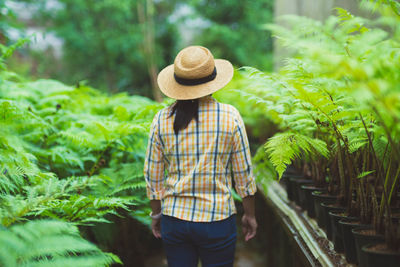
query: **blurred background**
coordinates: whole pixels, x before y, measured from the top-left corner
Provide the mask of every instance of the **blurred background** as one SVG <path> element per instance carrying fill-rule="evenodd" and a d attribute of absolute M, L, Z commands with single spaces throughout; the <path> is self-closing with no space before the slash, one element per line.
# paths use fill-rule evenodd
<path fill-rule="evenodd" d="M 127 91 L 131 93 L 150 97 L 159 100 L 160 96 L 156 89 L 156 75 L 161 68 L 172 63 L 177 52 L 187 45 L 195 44 L 208 46 L 216 57 L 227 58 L 237 66 L 252 65 L 262 69 L 271 69 L 272 37 L 260 28 L 260 23 L 267 23 L 272 21 L 273 0 L 247 0 L 243 1 L 219 0 L 204 1 L 200 0 L 183 1 L 177 0 L 84 0 L 60 0 L 8 1 L 2 3 L 1 11 L 2 15 L 1 42 L 13 42 L 22 36 L 32 39 L 27 48 L 18 52 L 9 63 L 11 70 L 31 77 L 54 78 L 70 84 L 85 80 L 92 86 L 112 92 Z"/>
<path fill-rule="evenodd" d="M 307 16 L 322 20 L 334 12 L 334 7 L 341 6 L 357 13 L 358 5 L 356 0 L 188 0 L 43 0 L 1 0 L 0 5 L 0 43 L 8 45 L 23 37 L 31 39 L 29 43 L 17 51 L 8 62 L 8 69 L 29 78 L 50 78 L 60 80 L 71 85 L 84 82 L 96 88 L 113 93 L 124 91 L 145 96 L 160 101 L 162 97 L 157 89 L 156 78 L 158 71 L 167 65 L 172 63 L 177 52 L 184 47 L 193 44 L 207 46 L 217 58 L 227 58 L 237 67 L 247 65 L 266 71 L 279 67 L 287 52 L 272 41 L 271 34 L 262 26 L 275 21 L 279 23 L 279 16 L 286 14 L 295 14 Z"/>

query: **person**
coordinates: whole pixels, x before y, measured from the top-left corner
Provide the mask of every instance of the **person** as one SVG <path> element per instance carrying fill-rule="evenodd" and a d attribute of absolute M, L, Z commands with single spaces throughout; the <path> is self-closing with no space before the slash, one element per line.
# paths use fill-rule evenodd
<path fill-rule="evenodd" d="M 251 240 L 256 234 L 257 224 L 255 217 L 254 196 L 256 189 L 255 179 L 253 175 L 248 141 L 243 121 L 237 109 L 228 104 L 219 103 L 210 95 L 228 84 L 233 75 L 233 66 L 228 60 L 215 59 L 207 48 L 200 46 L 189 46 L 179 52 L 173 64 L 166 67 L 159 74 L 157 79 L 160 90 L 167 96 L 177 100 L 174 104 L 161 110 L 155 115 L 151 126 L 144 168 L 144 174 L 147 186 L 147 195 L 150 199 L 152 223 L 151 228 L 155 237 L 162 238 L 167 257 L 168 265 L 174 267 L 197 267 L 200 258 L 203 267 L 212 266 L 233 266 L 236 240 L 236 210 L 232 192 L 233 178 L 236 191 L 243 199 L 244 214 L 241 220 L 245 241 Z"/>

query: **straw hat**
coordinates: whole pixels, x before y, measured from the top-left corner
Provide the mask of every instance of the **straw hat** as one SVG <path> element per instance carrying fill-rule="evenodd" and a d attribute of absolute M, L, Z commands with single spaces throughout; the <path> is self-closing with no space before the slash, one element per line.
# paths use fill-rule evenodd
<path fill-rule="evenodd" d="M 200 46 L 190 46 L 181 50 L 175 58 L 174 64 L 168 66 L 159 73 L 157 80 L 160 90 L 167 96 L 174 99 L 183 100 L 199 98 L 213 93 L 227 85 L 233 76 L 233 66 L 229 61 L 221 59 L 214 59 L 213 55 L 207 48 Z"/>

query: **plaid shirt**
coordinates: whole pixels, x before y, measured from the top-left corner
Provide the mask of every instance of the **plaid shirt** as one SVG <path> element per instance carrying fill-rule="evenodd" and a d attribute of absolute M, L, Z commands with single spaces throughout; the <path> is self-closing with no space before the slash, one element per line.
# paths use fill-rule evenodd
<path fill-rule="evenodd" d="M 238 194 L 242 197 L 255 194 L 256 190 L 255 180 L 252 173 L 251 160 L 248 141 L 243 121 L 238 111 L 231 105 L 219 103 L 210 96 L 199 99 L 199 121 L 192 120 L 186 129 L 180 130 L 178 135 L 174 135 L 173 124 L 175 115 L 169 117 L 171 107 L 164 108 L 156 114 L 152 123 L 144 167 L 144 174 L 147 185 L 147 194 L 150 200 L 162 200 L 162 213 L 171 216 L 187 221 L 206 222 L 222 220 L 236 213 L 232 192 L 232 177 L 235 181 L 235 187 Z"/>

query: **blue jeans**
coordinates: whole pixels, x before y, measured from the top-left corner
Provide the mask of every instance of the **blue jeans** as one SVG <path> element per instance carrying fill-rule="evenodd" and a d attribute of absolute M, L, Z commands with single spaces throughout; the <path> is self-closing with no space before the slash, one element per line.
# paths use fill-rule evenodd
<path fill-rule="evenodd" d="M 236 214 L 224 220 L 212 222 L 193 222 L 181 220 L 174 217 L 163 215 L 161 219 L 161 233 L 167 257 L 169 267 L 198 267 L 199 257 L 203 267 L 232 267 L 233 265 L 236 241 Z"/>

